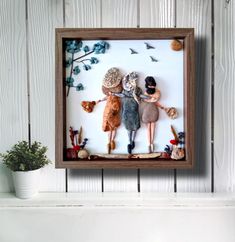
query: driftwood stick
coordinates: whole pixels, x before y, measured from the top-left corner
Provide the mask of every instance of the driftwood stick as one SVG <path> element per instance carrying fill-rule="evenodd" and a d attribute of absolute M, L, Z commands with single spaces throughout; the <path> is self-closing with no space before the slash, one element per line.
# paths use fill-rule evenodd
<path fill-rule="evenodd" d="M 159 152 L 155 153 L 150 153 L 134 154 L 95 154 L 90 156 L 90 159 L 147 159 L 156 158 L 161 156 L 161 153 Z"/>
<path fill-rule="evenodd" d="M 144 154 L 146 153 L 140 154 L 133 154 L 131 158 L 138 159 L 145 159 L 156 158 L 161 156 L 161 152 L 158 152 L 154 153 L 148 153 Z"/>

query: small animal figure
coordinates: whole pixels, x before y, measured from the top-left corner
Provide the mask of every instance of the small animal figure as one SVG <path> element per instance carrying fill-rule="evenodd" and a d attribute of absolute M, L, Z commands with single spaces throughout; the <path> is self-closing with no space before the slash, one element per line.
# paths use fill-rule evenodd
<path fill-rule="evenodd" d="M 138 52 L 131 48 L 129 48 L 131 52 L 131 54 L 138 54 Z"/>
<path fill-rule="evenodd" d="M 149 44 L 145 42 L 144 44 L 146 45 L 146 49 L 155 49 L 155 47 L 154 47 Z"/>
<path fill-rule="evenodd" d="M 158 60 L 152 56 L 150 56 L 152 62 L 158 62 Z"/>

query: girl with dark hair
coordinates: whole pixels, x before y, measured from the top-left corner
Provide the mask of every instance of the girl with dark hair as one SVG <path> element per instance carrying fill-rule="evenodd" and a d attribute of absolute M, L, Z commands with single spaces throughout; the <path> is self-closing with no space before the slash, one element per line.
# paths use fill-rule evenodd
<path fill-rule="evenodd" d="M 177 118 L 178 114 L 176 108 L 172 107 L 168 108 L 163 106 L 158 102 L 161 96 L 161 93 L 159 89 L 157 89 L 157 85 L 155 79 L 151 76 L 147 76 L 145 79 L 145 86 L 146 90 L 145 95 L 149 97 L 145 99 L 144 100 L 144 104 L 142 116 L 142 122 L 147 124 L 148 134 L 147 132 L 148 137 L 148 141 L 149 153 L 155 152 L 154 151 L 154 139 L 156 122 L 158 121 L 159 115 L 159 108 L 165 111 L 169 118 L 173 119 Z"/>
<path fill-rule="evenodd" d="M 159 117 L 159 113 L 158 106 L 159 106 L 158 102 L 160 98 L 161 94 L 160 90 L 156 88 L 157 85 L 155 79 L 151 76 L 147 76 L 145 79 L 145 86 L 146 90 L 145 95 L 149 97 L 148 99 L 144 99 L 144 104 L 142 116 L 142 122 L 147 124 L 147 129 L 148 143 L 149 153 L 155 152 L 154 151 L 154 143 L 153 145 L 155 130 L 156 123 Z"/>

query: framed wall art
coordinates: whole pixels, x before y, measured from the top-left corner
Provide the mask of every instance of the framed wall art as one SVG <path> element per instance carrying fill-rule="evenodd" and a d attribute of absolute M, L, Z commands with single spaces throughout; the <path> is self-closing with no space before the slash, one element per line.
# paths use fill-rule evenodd
<path fill-rule="evenodd" d="M 190 28 L 159 29 L 151 28 L 126 29 L 118 28 L 100 28 L 96 29 L 56 29 L 56 135 L 55 139 L 56 161 L 56 168 L 142 168 L 192 168 L 194 163 L 194 119 L 195 112 L 194 89 L 194 30 Z"/>

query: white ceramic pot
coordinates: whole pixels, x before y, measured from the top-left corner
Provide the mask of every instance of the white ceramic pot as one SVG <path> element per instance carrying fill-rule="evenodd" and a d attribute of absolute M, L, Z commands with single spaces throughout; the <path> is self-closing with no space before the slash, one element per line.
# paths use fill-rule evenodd
<path fill-rule="evenodd" d="M 39 187 L 40 183 L 40 177 L 41 169 L 36 169 L 38 170 L 26 171 L 20 171 L 12 172 L 14 185 L 15 189 L 16 197 L 23 199 L 26 199 L 31 198 L 37 194 L 38 194 Z"/>

